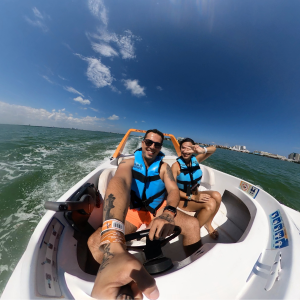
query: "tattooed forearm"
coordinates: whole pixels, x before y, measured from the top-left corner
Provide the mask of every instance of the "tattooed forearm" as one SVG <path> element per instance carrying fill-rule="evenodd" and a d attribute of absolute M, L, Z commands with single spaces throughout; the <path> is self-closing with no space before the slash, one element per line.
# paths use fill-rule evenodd
<path fill-rule="evenodd" d="M 168 164 L 166 168 L 167 174 L 168 176 L 171 181 L 175 182 L 175 180 L 171 169 L 169 165 Z"/>
<path fill-rule="evenodd" d="M 124 223 L 125 221 L 128 209 L 129 208 L 125 208 L 123 212 L 123 218 L 122 222 Z"/>
<path fill-rule="evenodd" d="M 161 215 L 157 218 L 162 219 L 163 219 L 167 221 L 171 224 L 175 224 L 174 219 L 174 217 L 168 214 L 166 215 Z"/>
<path fill-rule="evenodd" d="M 111 209 L 115 208 L 115 206 L 113 204 L 116 198 L 115 198 L 113 194 L 110 194 L 105 201 L 105 204 L 103 213 L 105 216 L 105 220 L 106 220 L 110 219 L 114 217 L 112 213 L 111 214 Z"/>
<path fill-rule="evenodd" d="M 100 273 L 109 263 L 109 259 L 113 258 L 114 256 L 114 254 L 110 252 L 110 244 L 106 244 L 105 246 L 104 244 L 103 250 L 100 246 L 100 250 L 105 252 L 104 253 L 104 254 L 102 262 L 99 268 L 98 273 Z"/>

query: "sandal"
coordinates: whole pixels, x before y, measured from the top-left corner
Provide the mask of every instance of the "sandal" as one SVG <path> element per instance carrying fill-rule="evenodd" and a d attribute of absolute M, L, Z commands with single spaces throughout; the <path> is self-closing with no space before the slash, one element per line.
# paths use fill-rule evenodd
<path fill-rule="evenodd" d="M 217 238 L 218 240 L 219 234 L 217 230 L 213 230 L 215 231 L 209 233 L 209 235 L 212 239 L 216 240 Z"/>

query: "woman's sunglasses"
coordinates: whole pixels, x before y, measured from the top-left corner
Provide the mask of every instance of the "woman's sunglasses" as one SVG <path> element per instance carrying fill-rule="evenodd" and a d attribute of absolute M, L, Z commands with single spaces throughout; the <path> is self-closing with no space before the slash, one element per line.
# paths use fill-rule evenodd
<path fill-rule="evenodd" d="M 154 145 L 156 149 L 160 149 L 162 147 L 162 143 L 155 142 L 149 139 L 144 139 L 144 141 L 147 147 L 150 147 L 154 142 Z"/>

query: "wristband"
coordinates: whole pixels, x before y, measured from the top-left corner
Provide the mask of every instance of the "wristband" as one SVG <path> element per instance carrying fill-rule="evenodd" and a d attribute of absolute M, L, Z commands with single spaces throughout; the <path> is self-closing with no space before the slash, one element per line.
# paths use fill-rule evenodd
<path fill-rule="evenodd" d="M 116 219 L 109 219 L 111 220 L 106 220 L 103 224 L 102 228 L 102 232 L 101 234 L 108 230 L 116 230 L 122 232 L 125 236 L 125 228 L 124 224 L 120 221 Z"/>
<path fill-rule="evenodd" d="M 106 231 L 101 233 L 101 238 L 99 248 L 100 248 L 104 245 L 111 243 L 121 243 L 122 245 L 126 245 L 125 236 L 122 232 L 115 230 L 108 230 Z"/>
<path fill-rule="evenodd" d="M 164 208 L 163 213 L 166 209 L 167 210 L 173 213 L 174 213 L 174 219 L 176 217 L 177 213 L 177 209 L 175 207 L 168 205 Z"/>
<path fill-rule="evenodd" d="M 207 152 L 207 148 L 205 147 L 202 148 L 205 150 L 205 155 Z"/>

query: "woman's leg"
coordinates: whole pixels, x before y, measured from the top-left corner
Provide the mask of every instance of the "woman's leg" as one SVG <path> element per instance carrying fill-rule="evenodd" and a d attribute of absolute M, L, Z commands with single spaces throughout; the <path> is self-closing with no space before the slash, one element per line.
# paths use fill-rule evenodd
<path fill-rule="evenodd" d="M 220 193 L 213 191 L 200 191 L 202 192 L 198 192 L 198 194 L 201 200 L 201 195 L 205 195 L 206 194 L 210 196 L 209 200 L 206 202 L 202 202 L 188 201 L 187 207 L 183 207 L 185 201 L 180 201 L 178 208 L 183 209 L 183 210 L 192 212 L 196 212 L 196 216 L 194 216 L 198 219 L 200 227 L 200 228 L 204 225 L 210 234 L 211 233 L 215 230 L 214 229 L 211 224 L 213 219 L 217 212 L 220 206 L 221 201 L 222 199 Z"/>
<path fill-rule="evenodd" d="M 207 221 L 204 225 L 206 229 L 207 229 L 209 233 L 213 233 L 214 232 L 214 228 L 212 227 L 212 223 L 213 219 L 217 213 L 219 209 L 222 199 L 221 194 L 218 192 L 214 191 L 210 191 L 211 193 L 211 198 L 213 198 L 216 204 L 215 210 L 211 215 Z M 216 238 L 218 235 L 219 234 L 216 234 Z"/>

